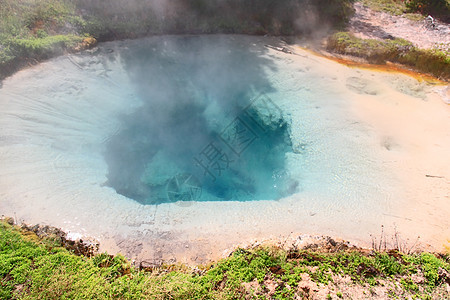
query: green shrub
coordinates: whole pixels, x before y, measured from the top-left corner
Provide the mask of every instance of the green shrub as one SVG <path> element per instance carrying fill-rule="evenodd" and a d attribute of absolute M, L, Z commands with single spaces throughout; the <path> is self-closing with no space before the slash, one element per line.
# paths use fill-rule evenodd
<path fill-rule="evenodd" d="M 450 268 L 448 264 L 444 264 L 442 261 L 432 254 L 428 253 L 422 253 L 420 256 L 420 263 L 422 271 L 427 280 L 428 284 L 430 287 L 434 287 L 440 283 L 439 281 L 439 277 L 438 272 L 439 268 L 446 269 L 447 272 L 450 272 Z"/>
<path fill-rule="evenodd" d="M 63 53 L 64 50 L 74 47 L 84 39 L 80 36 L 70 35 L 56 35 L 54 36 L 49 36 L 42 38 L 17 39 L 13 39 L 9 41 L 9 46 L 13 49 L 17 56 L 25 57 L 40 58 L 47 58 L 59 54 Z"/>
<path fill-rule="evenodd" d="M 419 12 L 426 15 L 430 14 L 431 15 L 444 18 L 443 20 L 448 22 L 450 19 L 450 0 L 406 0 L 405 3 L 407 9 L 411 12 Z"/>

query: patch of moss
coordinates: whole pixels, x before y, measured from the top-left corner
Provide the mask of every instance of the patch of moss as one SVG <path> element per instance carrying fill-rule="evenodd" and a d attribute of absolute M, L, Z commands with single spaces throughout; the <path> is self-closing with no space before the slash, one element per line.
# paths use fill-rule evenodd
<path fill-rule="evenodd" d="M 79 36 L 73 35 L 55 35 L 53 36 L 48 36 L 40 38 L 21 38 L 13 39 L 7 42 L 9 47 L 13 49 L 16 54 L 20 56 L 24 56 L 32 58 L 46 58 L 63 53 L 64 50 L 68 49 L 73 48 L 84 40 L 84 38 Z"/>
<path fill-rule="evenodd" d="M 366 59 L 371 63 L 382 64 L 388 61 L 402 64 L 411 67 L 420 72 L 428 73 L 441 78 L 446 79 L 450 78 L 450 57 L 449 53 L 436 49 L 432 50 L 420 49 L 414 46 L 409 42 L 403 39 L 384 40 L 366 39 L 358 38 L 347 32 L 338 32 L 328 38 L 327 49 L 337 53 L 359 57 Z"/>

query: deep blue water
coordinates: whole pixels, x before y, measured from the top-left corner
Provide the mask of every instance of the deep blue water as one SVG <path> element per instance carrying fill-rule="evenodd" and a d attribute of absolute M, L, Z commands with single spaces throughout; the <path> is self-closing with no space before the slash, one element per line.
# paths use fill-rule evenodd
<path fill-rule="evenodd" d="M 122 126 L 119 132 L 109 140 L 105 154 L 109 171 L 107 184 L 123 195 L 144 204 L 183 201 L 273 200 L 296 193 L 299 183 L 285 171 L 286 153 L 293 151 L 290 136 L 290 121 L 274 99 L 267 96 L 274 91 L 265 75 L 264 68 L 274 68 L 270 61 L 262 57 L 264 49 L 240 46 L 229 39 L 225 40 L 217 38 L 214 43 L 201 37 L 173 37 L 160 41 L 150 40 L 120 54 L 135 91 L 143 104 L 134 113 L 122 116 Z"/>

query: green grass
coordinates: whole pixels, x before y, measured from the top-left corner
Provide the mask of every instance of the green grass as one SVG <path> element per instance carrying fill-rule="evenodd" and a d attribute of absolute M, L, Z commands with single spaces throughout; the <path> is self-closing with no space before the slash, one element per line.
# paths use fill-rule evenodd
<path fill-rule="evenodd" d="M 31 54 L 38 56 L 44 54 L 47 47 L 52 53 L 57 45 L 64 47 L 72 47 L 86 36 L 77 34 L 84 27 L 84 22 L 75 12 L 75 8 L 69 1 L 61 0 L 42 0 L 38 1 L 24 0 L 2 0 L 0 4 L 0 63 L 5 63 L 13 58 Z"/>
<path fill-rule="evenodd" d="M 31 60 L 37 61 L 80 48 L 82 41 L 89 36 L 84 30 L 86 23 L 77 13 L 76 8 L 72 2 L 67 0 L 4 0 L 0 2 L 0 78 L 1 78 L 13 72 L 22 65 Z"/>
<path fill-rule="evenodd" d="M 83 41 L 85 38 L 75 35 L 68 34 L 70 35 L 57 35 L 41 37 L 21 38 L 17 38 L 7 42 L 6 45 L 16 53 L 21 56 L 25 56 L 31 58 L 44 58 L 54 56 L 62 53 L 64 49 L 68 49 L 73 48 Z"/>
<path fill-rule="evenodd" d="M 18 228 L 9 225 L 2 221 L 0 225 L 0 299 L 245 299 L 269 299 L 267 293 L 261 292 L 267 279 L 276 280 L 279 284 L 271 299 L 293 299 L 299 295 L 297 287 L 302 279 L 302 274 L 307 274 L 318 284 L 333 284 L 333 274 L 349 275 L 354 284 L 372 286 L 379 285 L 381 280 L 398 281 L 404 292 L 415 297 L 427 298 L 446 280 L 439 274 L 444 270 L 450 272 L 448 257 L 438 258 L 432 254 L 404 255 L 396 252 L 365 254 L 359 251 L 328 253 L 322 253 L 307 251 L 293 251 L 287 252 L 273 247 L 234 251 L 232 256 L 209 266 L 201 266 L 195 269 L 181 265 L 175 266 L 165 266 L 150 272 L 135 270 L 123 256 L 111 256 L 105 253 L 89 258 L 77 256 L 65 249 L 57 246 L 53 240 L 40 240 L 32 234 L 23 235 Z M 244 287 L 244 283 L 255 282 L 259 284 L 260 290 L 257 296 Z M 425 279 L 422 284 L 414 283 L 412 276 L 418 272 L 422 272 Z M 338 297 L 344 297 L 340 290 L 334 294 Z"/>
<path fill-rule="evenodd" d="M 389 13 L 393 15 L 403 15 L 408 18 L 414 20 L 419 20 L 423 19 L 423 15 L 426 16 L 430 14 L 435 17 L 439 18 L 445 22 L 449 22 L 450 10 L 450 0 L 358 0 L 363 4 L 376 11 L 381 11 Z"/>
<path fill-rule="evenodd" d="M 407 12 L 407 9 L 404 3 L 404 1 L 386 0 L 363 0 L 359 1 L 364 5 L 367 6 L 376 11 L 382 11 L 395 15 L 401 15 Z"/>
<path fill-rule="evenodd" d="M 428 50 L 416 48 L 409 42 L 403 39 L 384 40 L 366 39 L 358 38 L 347 32 L 338 32 L 329 38 L 327 46 L 328 50 L 342 54 L 355 56 L 365 58 L 371 63 L 382 64 L 388 61 L 402 64 L 413 68 L 421 72 L 427 73 L 445 79 L 450 79 L 450 53 L 440 50 Z"/>

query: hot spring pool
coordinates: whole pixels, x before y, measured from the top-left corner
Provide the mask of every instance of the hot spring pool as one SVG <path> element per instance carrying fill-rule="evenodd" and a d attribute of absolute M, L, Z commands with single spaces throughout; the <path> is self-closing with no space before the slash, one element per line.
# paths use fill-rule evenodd
<path fill-rule="evenodd" d="M 119 117 L 120 129 L 105 143 L 104 156 L 108 166 L 107 185 L 113 188 L 120 194 L 143 204 L 158 204 L 166 202 L 191 201 L 242 201 L 278 199 L 296 193 L 299 184 L 298 180 L 291 176 L 287 167 L 287 156 L 294 153 L 291 140 L 289 111 L 276 105 L 277 98 L 272 100 L 268 93 L 275 90 L 266 77 L 264 68 L 271 65 L 257 54 L 257 48 L 250 49 L 233 42 L 190 37 L 186 38 L 176 38 L 147 40 L 127 50 L 116 50 L 123 60 L 132 83 L 126 88 L 135 93 L 142 103 L 136 111 Z"/>
<path fill-rule="evenodd" d="M 423 124 L 449 126 L 448 108 L 437 93 L 445 90 L 403 75 L 347 68 L 293 46 L 294 54 L 276 51 L 264 45 L 280 45 L 279 40 L 261 37 L 212 35 L 208 36 L 169 36 L 101 44 L 98 48 L 77 54 L 60 57 L 20 72 L 4 81 L 0 91 L 0 209 L 2 213 L 30 223 L 47 223 L 69 230 L 73 234 L 97 237 L 104 248 L 112 252 L 121 252 L 131 257 L 200 262 L 218 256 L 226 247 L 255 238 L 275 238 L 300 233 L 327 234 L 370 244 L 370 233 L 378 233 L 381 225 L 402 230 L 409 239 L 420 233 L 427 243 L 437 246 L 448 233 L 448 207 L 441 207 L 448 200 L 448 170 L 442 167 L 448 160 L 449 135 L 444 130 L 432 131 L 430 138 L 440 139 L 425 152 L 415 148 L 416 137 L 399 129 L 409 121 L 417 131 L 425 130 Z M 420 177 L 436 171 L 447 180 L 421 183 Z M 442 161 L 413 165 L 421 152 L 427 158 L 440 155 Z M 420 202 L 419 195 L 433 189 L 433 201 Z M 433 112 L 433 120 L 418 112 Z M 426 216 L 432 214 L 435 221 L 429 223 Z"/>

